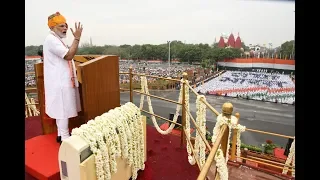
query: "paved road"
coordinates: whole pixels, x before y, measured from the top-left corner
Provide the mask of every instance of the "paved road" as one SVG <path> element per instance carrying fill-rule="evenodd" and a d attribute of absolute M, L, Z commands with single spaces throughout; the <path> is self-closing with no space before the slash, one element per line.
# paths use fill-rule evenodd
<path fill-rule="evenodd" d="M 295 136 L 295 107 L 291 105 L 278 104 L 260 101 L 237 99 L 226 97 L 219 97 L 211 95 L 207 95 L 206 98 L 209 103 L 217 110 L 221 113 L 222 104 L 228 101 L 232 103 L 234 107 L 234 112 L 240 112 L 240 119 L 239 123 L 247 127 L 247 128 L 270 132 L 291 136 Z M 243 143 L 255 145 L 260 145 L 268 139 L 285 148 L 288 139 L 271 135 L 268 135 L 252 132 L 245 131 L 242 135 L 241 139 Z M 159 100 L 155 98 L 151 98 L 152 104 L 155 114 L 159 115 L 163 117 L 169 118 L 169 113 L 174 113 L 175 111 L 176 105 L 172 103 Z M 150 91 L 151 94 L 177 101 L 179 92 L 177 91 Z M 216 116 L 207 108 L 207 126 L 211 132 L 216 122 Z M 190 110 L 194 118 L 196 118 L 196 104 L 195 106 L 196 96 L 190 91 Z M 125 92 L 121 92 L 121 105 L 129 101 L 129 93 Z M 135 93 L 134 94 L 134 102 L 138 107 L 140 103 L 140 95 Z M 145 97 L 144 110 L 147 110 L 147 103 Z M 157 119 L 160 126 L 164 121 L 160 119 Z M 150 120 L 147 124 L 153 125 Z"/>

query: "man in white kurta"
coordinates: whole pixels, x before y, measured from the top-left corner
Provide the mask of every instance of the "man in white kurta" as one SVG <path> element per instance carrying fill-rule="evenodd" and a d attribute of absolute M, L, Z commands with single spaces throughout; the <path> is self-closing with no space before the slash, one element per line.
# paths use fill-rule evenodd
<path fill-rule="evenodd" d="M 60 142 L 69 137 L 70 137 L 68 125 L 69 123 L 69 118 L 77 116 L 79 111 L 81 111 L 80 99 L 79 95 L 78 84 L 76 77 L 74 62 L 72 62 L 72 66 L 69 65 L 69 61 L 64 58 L 67 54 L 69 50 L 59 35 L 57 31 L 56 32 L 50 27 L 51 30 L 49 34 L 46 38 L 43 45 L 43 54 L 44 58 L 43 62 L 44 66 L 44 80 L 45 102 L 45 111 L 48 116 L 52 118 L 56 119 L 58 135 L 57 142 L 58 141 Z M 73 75 L 71 72 L 71 67 L 73 71 Z M 71 82 L 74 81 L 74 84 Z"/>

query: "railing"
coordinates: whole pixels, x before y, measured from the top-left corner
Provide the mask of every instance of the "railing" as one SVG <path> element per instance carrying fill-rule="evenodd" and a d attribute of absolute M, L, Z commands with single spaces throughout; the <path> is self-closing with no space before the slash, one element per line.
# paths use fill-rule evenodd
<path fill-rule="evenodd" d="M 223 155 L 226 159 L 227 153 L 227 145 L 229 134 L 228 135 L 229 131 L 228 127 L 226 124 L 222 126 L 218 136 L 214 144 L 204 165 L 202 169 L 200 169 L 200 173 L 197 179 L 198 180 L 205 180 L 207 176 L 209 170 L 212 165 L 215 156 L 220 145 L 223 153 Z M 215 175 L 215 179 L 218 179 L 217 172 Z"/>
<path fill-rule="evenodd" d="M 252 156 L 243 157 L 241 156 L 236 156 L 236 151 L 237 131 L 239 130 L 233 129 L 232 141 L 231 152 L 231 156 L 230 160 L 232 161 L 236 161 L 236 157 L 245 161 L 249 161 L 265 165 L 279 169 L 284 170 L 282 169 L 286 169 L 289 171 L 293 172 L 295 171 L 295 167 L 290 165 L 286 165 L 285 163 L 282 163 L 265 159 L 259 158 Z M 295 137 L 274 133 L 263 131 L 252 129 L 246 128 L 246 131 L 258 133 L 263 134 L 271 135 L 279 137 L 291 139 L 295 139 Z M 240 116 L 238 119 L 238 123 L 240 118 Z M 278 165 L 273 165 L 276 164 Z"/>
<path fill-rule="evenodd" d="M 190 145 L 192 153 L 196 161 L 198 168 L 199 166 L 200 173 L 197 179 L 202 180 L 206 179 L 209 170 L 214 160 L 216 154 L 219 147 L 222 149 L 224 157 L 230 154 L 227 151 L 228 134 L 229 130 L 227 125 L 222 126 L 215 142 L 211 146 L 205 137 L 205 135 L 201 133 L 200 129 L 195 120 L 190 112 L 186 110 L 185 101 L 185 93 L 182 94 L 182 103 L 172 100 L 154 95 L 149 94 L 134 90 L 132 84 L 133 80 L 133 76 L 143 76 L 177 82 L 182 82 L 182 87 L 183 92 L 188 88 L 197 96 L 200 96 L 187 82 L 187 73 L 183 73 L 183 81 L 178 79 L 174 79 L 143 74 L 133 73 L 132 68 L 129 68 L 129 72 L 121 72 L 118 74 L 124 74 L 129 75 L 129 89 L 120 88 L 121 91 L 129 91 L 130 95 L 130 102 L 133 102 L 133 93 L 141 94 L 155 98 L 182 106 L 182 124 L 174 122 L 168 119 L 158 115 L 142 109 L 140 110 L 143 112 L 156 117 L 165 121 L 173 123 L 178 126 L 182 127 L 181 140 L 180 144 L 182 148 L 187 142 Z M 198 131 L 201 138 L 204 142 L 207 148 L 210 152 L 208 157 L 205 162 L 202 168 L 201 168 L 196 154 L 193 147 L 191 140 L 185 138 L 187 135 L 185 127 L 186 127 L 186 114 L 188 114 L 197 131 Z M 237 130 L 233 130 L 232 144 L 231 151 L 231 156 L 230 161 L 234 161 L 238 158 L 267 165 L 281 169 L 288 168 L 289 171 L 294 171 L 294 167 L 280 163 L 259 158 L 237 157 L 235 151 L 236 153 L 236 138 Z M 256 132 L 259 133 L 273 135 L 286 138 L 290 138 L 294 139 L 294 137 L 273 133 L 267 132 L 246 128 L 246 131 Z M 201 98 L 201 102 L 205 104 L 208 109 L 215 115 L 218 116 L 220 113 L 209 104 L 205 99 Z M 27 109 L 34 107 L 39 103 L 29 102 L 28 100 L 26 105 Z M 240 117 L 240 113 L 234 113 L 239 122 Z M 35 90 L 37 88 L 26 88 L 26 91 Z M 219 177 L 216 172 L 216 179 Z M 282 165 L 280 166 L 272 165 L 274 164 Z M 193 140 L 195 139 L 191 137 Z"/>
<path fill-rule="evenodd" d="M 143 112 L 179 126 L 182 127 L 181 140 L 180 146 L 183 147 L 187 143 L 190 145 L 193 157 L 195 159 L 200 171 L 200 173 L 197 179 L 202 180 L 206 179 L 209 170 L 214 160 L 216 154 L 219 147 L 222 149 L 224 157 L 230 154 L 227 151 L 227 145 L 229 134 L 229 130 L 227 125 L 223 125 L 221 128 L 217 138 L 212 147 L 205 137 L 205 135 L 201 133 L 200 129 L 190 112 L 186 110 L 185 101 L 185 93 L 182 93 L 182 103 L 172 100 L 154 95 L 145 93 L 135 90 L 133 90 L 132 86 L 133 76 L 142 76 L 161 79 L 171 81 L 178 82 L 182 82 L 182 91 L 185 92 L 186 88 L 189 88 L 196 96 L 200 96 L 187 82 L 187 73 L 183 73 L 183 81 L 178 79 L 174 79 L 143 74 L 133 73 L 131 66 L 128 72 L 121 72 L 118 74 L 124 74 L 129 75 L 129 89 L 120 88 L 121 91 L 129 91 L 130 102 L 133 102 L 133 93 L 141 94 L 155 98 L 182 106 L 182 124 L 174 122 L 168 119 L 158 115 L 142 109 L 140 110 Z M 187 112 L 201 138 L 204 142 L 207 148 L 210 152 L 208 157 L 205 162 L 202 168 L 201 168 L 196 154 L 193 147 L 191 140 L 186 138 L 186 116 Z M 232 144 L 231 151 L 231 156 L 230 160 L 233 161 L 237 158 L 245 159 L 274 167 L 277 167 L 282 169 L 286 167 L 286 165 L 281 163 L 282 167 L 274 165 L 270 163 L 265 163 L 269 160 L 260 159 L 256 158 L 255 159 L 243 157 L 238 157 L 235 155 L 236 147 L 236 138 L 237 130 L 233 130 Z M 267 132 L 246 128 L 246 131 L 256 132 L 265 134 L 274 135 L 287 138 L 294 138 L 294 137 L 282 135 L 274 133 Z M 205 99 L 201 98 L 201 100 L 206 106 L 214 115 L 218 116 L 220 113 L 209 104 Z M 240 116 L 239 112 L 235 114 L 239 121 Z M 217 172 L 215 178 L 218 179 Z M 290 172 L 295 170 L 289 169 Z M 294 167 L 288 166 L 289 167 L 294 169 Z M 276 163 L 275 161 L 271 163 Z"/>
<path fill-rule="evenodd" d="M 201 172 L 197 179 L 205 179 L 212 163 L 219 146 L 222 144 L 221 147 L 224 153 L 224 157 L 226 157 L 227 144 L 228 140 L 228 133 L 229 131 L 227 126 L 223 126 L 217 139 L 213 146 L 211 147 L 204 134 L 202 134 L 195 120 L 189 111 L 186 110 L 185 103 L 185 94 L 186 93 L 182 93 L 182 103 L 161 97 L 154 95 L 144 93 L 132 89 L 132 79 L 134 75 L 139 76 L 144 76 L 153 78 L 157 78 L 170 81 L 181 82 L 181 80 L 161 77 L 150 75 L 140 74 L 132 72 L 132 68 L 130 67 L 128 72 L 121 72 L 118 74 L 125 74 L 129 75 L 129 89 L 124 89 L 120 88 L 120 90 L 125 91 L 129 91 L 130 95 L 130 102 L 133 102 L 133 93 L 141 94 L 155 98 L 165 101 L 180 105 L 182 105 L 182 124 L 174 122 L 168 119 L 144 110 L 140 110 L 143 112 L 161 119 L 175 124 L 182 127 L 181 140 L 180 144 L 182 148 L 186 143 L 186 140 L 188 140 L 187 143 L 190 145 L 192 153 Z M 185 127 L 186 125 L 186 112 L 188 114 L 196 129 L 196 130 L 200 132 L 199 134 L 201 138 L 204 142 L 207 148 L 210 152 L 209 156 L 202 169 L 201 168 L 196 154 L 193 147 L 192 143 L 189 139 L 185 138 L 187 135 Z M 182 90 L 184 92 L 186 88 L 191 89 L 196 95 L 200 95 L 187 83 L 186 84 L 187 78 L 187 73 L 183 73 Z M 219 115 L 219 112 L 212 107 L 207 101 L 201 98 L 201 100 L 215 115 Z"/>
<path fill-rule="evenodd" d="M 40 114 L 39 110 L 38 110 L 37 106 L 39 106 L 39 103 L 36 103 L 34 99 L 27 96 L 27 92 L 31 92 L 33 91 L 37 92 L 37 88 L 35 87 L 25 87 L 25 117 L 36 116 Z M 29 74 L 35 75 L 35 72 L 33 71 L 29 72 L 25 72 L 25 75 L 31 75 Z"/>
<path fill-rule="evenodd" d="M 35 87 L 28 87 L 24 89 L 26 90 L 24 91 L 34 91 L 38 89 Z"/>
<path fill-rule="evenodd" d="M 37 108 L 38 105 L 39 107 L 39 103 L 36 103 L 34 99 L 27 96 L 27 92 L 34 91 L 37 93 L 37 87 L 25 87 L 25 101 L 26 111 L 25 109 L 26 113 L 26 117 L 31 116 L 32 116 L 38 113 Z M 31 72 L 25 72 L 25 75 L 34 74 L 35 76 L 35 72 L 33 71 L 29 71 Z"/>
<path fill-rule="evenodd" d="M 27 93 L 25 93 L 25 104 L 26 102 L 25 107 L 26 105 L 25 110 L 25 117 L 33 116 L 37 116 L 41 113 L 40 112 L 37 108 L 36 105 L 38 105 L 33 98 L 29 98 L 27 95 Z"/>

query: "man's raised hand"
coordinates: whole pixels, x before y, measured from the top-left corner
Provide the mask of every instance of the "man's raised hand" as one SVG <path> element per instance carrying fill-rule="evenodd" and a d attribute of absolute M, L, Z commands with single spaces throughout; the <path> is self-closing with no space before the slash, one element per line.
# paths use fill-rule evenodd
<path fill-rule="evenodd" d="M 83 28 L 82 24 L 80 22 L 78 23 L 79 24 L 75 23 L 75 30 L 74 32 L 72 28 L 70 28 L 72 33 L 74 36 L 74 38 L 80 40 Z"/>

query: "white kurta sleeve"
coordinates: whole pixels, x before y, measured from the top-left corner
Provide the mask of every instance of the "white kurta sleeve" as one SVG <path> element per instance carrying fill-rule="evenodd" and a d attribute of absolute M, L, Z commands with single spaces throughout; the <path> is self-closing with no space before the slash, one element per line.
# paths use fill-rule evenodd
<path fill-rule="evenodd" d="M 68 53 L 69 49 L 63 45 L 63 43 L 56 38 L 55 38 L 50 41 L 48 41 L 48 46 L 49 46 L 48 50 L 52 53 L 59 57 L 59 58 L 64 59 L 65 55 Z"/>

